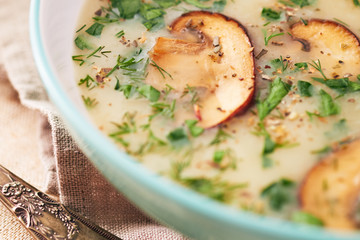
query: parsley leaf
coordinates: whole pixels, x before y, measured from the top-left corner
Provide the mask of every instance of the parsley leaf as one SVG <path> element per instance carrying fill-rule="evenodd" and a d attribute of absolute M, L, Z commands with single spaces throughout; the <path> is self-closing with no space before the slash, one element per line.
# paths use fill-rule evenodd
<path fill-rule="evenodd" d="M 307 97 L 311 97 L 313 95 L 312 91 L 313 87 L 311 83 L 305 81 L 299 80 L 297 84 L 297 87 L 300 94 L 300 96 Z"/>
<path fill-rule="evenodd" d="M 283 58 L 281 55 L 279 58 L 271 60 L 270 64 L 276 69 L 282 69 L 280 70 L 284 73 L 287 70 L 289 65 L 289 61 L 287 59 L 283 59 Z"/>
<path fill-rule="evenodd" d="M 112 6 L 118 9 L 120 13 L 120 17 L 126 19 L 130 19 L 134 17 L 140 10 L 141 6 L 141 0 L 111 0 Z"/>
<path fill-rule="evenodd" d="M 323 221 L 311 214 L 305 212 L 299 211 L 293 213 L 291 219 L 293 222 L 310 225 L 320 226 L 324 226 L 324 225 Z"/>
<path fill-rule="evenodd" d="M 96 22 L 94 24 L 89 27 L 89 28 L 85 31 L 89 34 L 93 36 L 97 36 L 101 35 L 102 31 L 104 27 L 104 25 Z"/>
<path fill-rule="evenodd" d="M 299 6 L 300 8 L 304 8 L 303 7 L 312 5 L 314 1 L 312 0 L 279 0 L 279 2 L 287 6 L 294 7 Z"/>
<path fill-rule="evenodd" d="M 321 117 L 325 117 L 329 116 L 336 115 L 340 112 L 340 110 L 339 106 L 335 104 L 332 98 L 326 91 L 322 90 L 321 89 L 319 93 L 321 98 L 320 114 Z"/>
<path fill-rule="evenodd" d="M 179 0 L 154 0 L 154 2 L 156 2 L 159 6 L 163 8 L 167 8 L 178 5 L 181 1 Z"/>
<path fill-rule="evenodd" d="M 151 102 L 155 102 L 159 100 L 160 96 L 160 92 L 156 89 L 150 85 L 142 85 L 138 90 L 139 93 L 145 97 Z"/>
<path fill-rule="evenodd" d="M 199 122 L 196 120 L 186 120 L 185 123 L 187 126 L 190 132 L 190 133 L 193 137 L 197 137 L 201 135 L 204 131 L 204 128 L 202 128 L 195 125 Z"/>
<path fill-rule="evenodd" d="M 281 12 L 278 12 L 270 8 L 263 8 L 262 13 L 261 11 L 261 16 L 265 18 L 266 20 L 273 21 L 279 20 L 281 16 Z"/>
<path fill-rule="evenodd" d="M 277 107 L 277 106 L 281 101 L 288 93 L 290 90 L 290 85 L 282 81 L 280 77 L 277 77 L 271 84 L 270 88 L 270 92 L 267 98 L 263 101 L 257 103 L 258 112 L 260 120 L 260 121 L 264 120 L 267 115 L 270 114 L 273 109 Z"/>
<path fill-rule="evenodd" d="M 287 204 L 292 200 L 290 194 L 291 194 L 291 190 L 295 187 L 295 183 L 291 180 L 283 178 L 276 182 L 271 184 L 264 189 L 262 190 L 261 195 L 262 197 L 267 198 L 269 202 L 269 206 L 274 210 L 279 211 Z"/>
<path fill-rule="evenodd" d="M 354 5 L 356 6 L 360 6 L 360 1 L 358 0 L 353 0 Z"/>
<path fill-rule="evenodd" d="M 166 12 L 161 8 L 150 4 L 142 4 L 140 11 L 140 14 L 144 19 L 143 23 L 145 27 L 149 30 L 157 30 L 165 26 L 165 24 L 163 16 L 164 16 Z"/>
<path fill-rule="evenodd" d="M 295 68 L 295 71 L 306 70 L 308 70 L 308 63 L 304 62 L 298 62 L 300 63 L 296 63 L 294 64 Z"/>
<path fill-rule="evenodd" d="M 215 150 L 213 157 L 213 161 L 218 164 L 222 162 L 220 161 L 222 161 L 224 157 L 226 152 L 223 150 L 217 150 L 216 152 Z"/>
<path fill-rule="evenodd" d="M 218 201 L 225 202 L 226 202 L 227 198 L 227 196 L 236 190 L 244 188 L 248 186 L 246 183 L 233 185 L 215 178 L 216 179 L 210 179 L 201 178 L 197 179 L 185 179 L 181 180 L 182 183 L 186 185 L 190 188 L 198 192 Z"/>
<path fill-rule="evenodd" d="M 78 35 L 80 36 L 77 36 L 75 40 L 74 39 L 75 44 L 78 48 L 82 50 L 87 49 L 91 50 L 92 49 L 94 48 L 92 44 L 91 45 L 83 35 Z"/>
<path fill-rule="evenodd" d="M 167 137 L 168 140 L 172 146 L 177 148 L 186 145 L 189 141 L 187 136 L 186 133 L 183 128 L 177 128 L 168 134 Z"/>

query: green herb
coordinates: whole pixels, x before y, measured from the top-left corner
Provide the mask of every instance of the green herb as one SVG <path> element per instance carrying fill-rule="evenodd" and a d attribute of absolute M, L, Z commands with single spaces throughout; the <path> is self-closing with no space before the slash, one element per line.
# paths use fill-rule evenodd
<path fill-rule="evenodd" d="M 115 86 L 114 89 L 114 90 L 118 91 L 123 92 L 123 93 L 127 100 L 128 99 L 135 93 L 137 89 L 136 86 L 130 85 L 131 84 L 120 85 L 119 79 L 116 76 L 117 81 Z"/>
<path fill-rule="evenodd" d="M 113 133 L 112 133 L 108 135 L 116 141 L 120 143 L 124 146 L 126 147 L 130 144 L 123 139 L 123 135 L 126 135 L 131 133 L 135 133 L 137 132 L 137 128 L 135 120 L 136 112 L 132 113 L 126 112 L 123 117 L 123 121 L 121 124 L 115 123 L 113 122 L 117 129 L 118 130 Z"/>
<path fill-rule="evenodd" d="M 227 0 L 217 0 L 219 1 L 214 1 L 212 8 L 212 11 L 218 12 L 222 12 L 224 9 L 227 3 Z"/>
<path fill-rule="evenodd" d="M 300 8 L 304 8 L 303 7 L 312 5 L 315 1 L 313 0 L 279 0 L 279 2 L 287 6 L 294 7 L 299 6 Z"/>
<path fill-rule="evenodd" d="M 319 59 L 316 61 L 312 61 L 312 63 L 308 63 L 313 67 L 318 71 L 319 71 L 321 75 L 322 75 L 325 80 L 327 80 L 327 78 L 322 69 L 321 63 Z"/>
<path fill-rule="evenodd" d="M 207 5 L 203 4 L 201 0 L 183 0 L 184 2 L 194 6 L 201 9 L 209 9 L 212 8 Z"/>
<path fill-rule="evenodd" d="M 140 11 L 141 5 L 142 5 L 141 0 L 111 0 L 112 6 L 118 9 L 120 13 L 120 17 L 126 19 L 131 19 Z"/>
<path fill-rule="evenodd" d="M 261 196 L 268 199 L 269 205 L 272 209 L 276 211 L 280 211 L 284 206 L 292 201 L 292 199 L 290 195 L 295 186 L 294 182 L 288 179 L 283 178 L 276 182 L 271 184 L 261 191 Z"/>
<path fill-rule="evenodd" d="M 263 8 L 262 13 L 261 11 L 261 16 L 270 21 L 274 21 L 279 20 L 281 16 L 281 12 L 278 12 L 270 8 Z"/>
<path fill-rule="evenodd" d="M 221 0 L 213 1 L 213 3 L 212 5 L 201 3 L 204 2 L 209 2 L 209 0 L 183 0 L 184 2 L 194 6 L 201 9 L 206 10 L 210 10 L 216 12 L 222 12 L 224 9 L 227 3 L 227 0 Z"/>
<path fill-rule="evenodd" d="M 139 149 L 136 153 L 136 154 L 141 155 L 147 152 L 149 152 L 153 150 L 156 147 L 166 146 L 167 144 L 166 142 L 162 140 L 155 136 L 153 132 L 149 129 L 149 132 L 147 141 L 143 144 L 141 145 Z"/>
<path fill-rule="evenodd" d="M 167 84 L 165 85 L 164 94 L 164 99 L 167 99 L 169 94 L 174 90 L 174 88 Z"/>
<path fill-rule="evenodd" d="M 74 41 L 76 46 L 80 49 L 82 50 L 87 49 L 91 50 L 92 49 L 94 48 L 92 44 L 88 42 L 86 38 L 82 35 L 80 35 L 76 37 L 75 41 Z"/>
<path fill-rule="evenodd" d="M 321 117 L 325 117 L 339 114 L 340 110 L 339 106 L 335 104 L 332 98 L 328 93 L 321 89 L 319 93 L 321 98 L 320 115 Z"/>
<path fill-rule="evenodd" d="M 99 46 L 99 47 L 87 56 L 86 58 L 97 57 L 101 57 L 95 54 L 99 52 L 100 52 L 106 47 L 102 46 Z"/>
<path fill-rule="evenodd" d="M 357 74 L 357 78 L 360 82 L 360 73 L 358 76 Z"/>
<path fill-rule="evenodd" d="M 337 18 L 333 18 L 333 19 L 341 24 L 346 26 L 349 27 L 349 24 L 348 24 L 341 20 Z"/>
<path fill-rule="evenodd" d="M 167 135 L 167 139 L 170 143 L 172 146 L 177 148 L 182 147 L 188 143 L 189 141 L 187 136 L 186 133 L 183 128 L 178 128 L 172 131 Z"/>
<path fill-rule="evenodd" d="M 166 13 L 163 9 L 150 4 L 142 4 L 140 11 L 141 16 L 145 18 L 146 20 L 150 20 L 161 17 Z"/>
<path fill-rule="evenodd" d="M 340 94 L 340 96 L 344 95 L 344 94 L 353 92 L 360 91 L 360 83 L 350 81 L 349 78 L 329 79 L 325 80 L 321 78 L 317 78 L 313 77 L 312 79 L 315 81 L 319 82 L 334 90 Z"/>
<path fill-rule="evenodd" d="M 356 6 L 360 6 L 360 1 L 358 0 L 353 0 L 354 5 Z"/>
<path fill-rule="evenodd" d="M 196 87 L 191 87 L 187 84 L 181 97 L 182 98 L 187 95 L 190 95 L 191 97 L 190 103 L 192 104 L 196 104 L 197 103 L 199 99 L 198 94 L 196 90 Z"/>
<path fill-rule="evenodd" d="M 119 22 L 119 19 L 117 18 L 110 18 L 109 16 L 105 17 L 97 16 L 92 18 L 94 19 L 93 20 L 98 23 L 103 24 L 111 24 L 109 23 Z"/>
<path fill-rule="evenodd" d="M 96 87 L 97 85 L 98 87 L 98 82 L 97 82 L 89 75 L 88 74 L 85 78 L 81 79 L 80 80 L 78 84 L 79 86 L 85 84 L 86 87 L 90 90 Z"/>
<path fill-rule="evenodd" d="M 154 114 L 149 117 L 149 121 L 150 121 L 157 116 L 160 115 L 164 116 L 168 118 L 174 118 L 174 113 L 176 104 L 176 100 L 173 100 L 171 104 L 163 103 L 160 102 L 152 103 L 151 106 L 153 110 Z"/>
<path fill-rule="evenodd" d="M 83 26 L 76 31 L 77 34 L 79 32 L 86 27 L 86 24 L 83 25 Z"/>
<path fill-rule="evenodd" d="M 272 140 L 270 135 L 266 129 L 263 123 L 259 123 L 258 128 L 259 126 L 259 131 L 254 133 L 255 135 L 260 136 L 264 136 L 264 145 L 262 153 L 262 167 L 266 169 L 267 168 L 269 168 L 273 166 L 273 160 L 268 156 L 271 154 L 276 150 L 277 146 L 277 144 Z"/>
<path fill-rule="evenodd" d="M 308 63 L 304 62 L 299 62 L 301 63 L 296 63 L 294 64 L 295 68 L 295 71 L 306 70 L 310 69 L 308 67 Z"/>
<path fill-rule="evenodd" d="M 319 154 L 324 155 L 322 154 L 327 154 L 333 151 L 333 148 L 330 146 L 327 146 L 323 147 L 323 148 L 311 151 L 312 154 Z"/>
<path fill-rule="evenodd" d="M 288 93 L 290 90 L 290 85 L 282 81 L 280 77 L 277 77 L 271 84 L 270 88 L 270 92 L 267 98 L 264 100 L 257 103 L 258 113 L 261 122 L 262 121 L 263 121 L 267 115 L 269 115 L 273 109 L 277 107 L 278 105 L 282 100 Z"/>
<path fill-rule="evenodd" d="M 227 196 L 231 195 L 234 191 L 245 188 L 249 185 L 246 183 L 233 185 L 215 178 L 216 179 L 209 179 L 202 178 L 198 179 L 185 179 L 181 180 L 182 183 L 192 189 L 213 199 L 218 201 L 225 202 L 228 200 L 226 199 L 232 199 Z"/>
<path fill-rule="evenodd" d="M 107 77 L 108 77 L 114 72 L 119 69 L 121 69 L 125 72 L 122 74 L 131 76 L 134 73 L 138 71 L 138 70 L 136 67 L 137 64 L 143 61 L 143 59 L 136 61 L 135 58 L 129 58 L 131 59 L 126 58 L 122 58 L 121 55 L 118 55 L 117 62 L 115 66 L 112 69 L 106 76 Z"/>
<path fill-rule="evenodd" d="M 301 22 L 306 26 L 308 25 L 308 21 L 302 18 L 300 18 Z"/>
<path fill-rule="evenodd" d="M 226 152 L 223 150 L 217 150 L 216 152 L 215 150 L 213 157 L 213 161 L 218 164 L 220 164 L 224 157 Z"/>
<path fill-rule="evenodd" d="M 300 96 L 306 97 L 310 97 L 314 94 L 312 94 L 313 88 L 312 84 L 308 82 L 300 80 L 299 80 L 297 84 L 297 87 L 300 94 Z"/>
<path fill-rule="evenodd" d="M 276 69 L 282 69 L 280 70 L 284 73 L 287 69 L 289 65 L 289 61 L 287 59 L 283 59 L 283 58 L 281 55 L 280 58 L 274 59 L 270 61 L 272 62 L 270 62 L 272 66 Z"/>
<path fill-rule="evenodd" d="M 151 60 L 151 61 L 150 65 L 156 68 L 157 70 L 158 68 L 158 70 L 164 79 L 166 78 L 164 74 L 168 75 L 172 80 L 174 78 L 170 75 L 172 74 L 170 74 L 157 64 L 155 61 Z"/>
<path fill-rule="evenodd" d="M 139 93 L 146 98 L 151 102 L 155 102 L 159 100 L 160 96 L 160 92 L 156 89 L 150 85 L 142 85 L 138 90 Z"/>
<path fill-rule="evenodd" d="M 93 36 L 97 36 L 101 35 L 102 31 L 104 27 L 104 25 L 96 22 L 86 30 L 87 33 Z"/>
<path fill-rule="evenodd" d="M 185 123 L 187 126 L 190 132 L 190 133 L 193 137 L 197 137 L 201 135 L 204 131 L 204 128 L 202 128 L 195 125 L 199 122 L 196 120 L 186 120 Z"/>
<path fill-rule="evenodd" d="M 218 145 L 226 141 L 228 139 L 233 137 L 228 133 L 225 132 L 225 131 L 220 128 L 219 128 L 217 133 L 215 137 L 210 143 L 210 145 Z"/>
<path fill-rule="evenodd" d="M 81 66 L 85 63 L 84 59 L 84 55 L 74 55 L 73 57 L 72 55 L 72 60 L 75 61 L 81 62 L 78 64 Z"/>
<path fill-rule="evenodd" d="M 96 99 L 95 98 L 93 99 L 89 98 L 91 97 L 86 97 L 82 95 L 82 98 L 85 105 L 88 109 L 91 109 L 95 107 L 98 103 Z"/>
<path fill-rule="evenodd" d="M 284 35 L 284 33 L 283 32 L 279 33 L 274 33 L 269 36 L 266 35 L 268 34 L 266 29 L 262 29 L 262 30 L 264 37 L 265 46 L 269 46 L 268 45 L 269 42 L 272 38 Z"/>
<path fill-rule="evenodd" d="M 343 137 L 347 135 L 349 130 L 346 119 L 340 119 L 339 121 L 333 124 L 332 130 L 325 132 L 325 137 L 326 135 L 327 139 L 338 139 Z"/>
<path fill-rule="evenodd" d="M 126 33 L 122 30 L 115 34 L 116 37 L 119 38 L 123 37 L 125 34 Z"/>
<path fill-rule="evenodd" d="M 151 4 L 142 4 L 140 11 L 140 15 L 142 16 L 144 20 L 143 23 L 145 27 L 149 30 L 154 31 L 159 29 L 165 26 L 165 24 L 163 16 L 164 16 L 166 12 L 160 7 L 155 6 Z"/>
<path fill-rule="evenodd" d="M 177 5 L 182 1 L 180 0 L 154 0 L 154 2 L 158 4 L 161 7 L 166 9 L 167 8 L 172 7 Z"/>
<path fill-rule="evenodd" d="M 323 221 L 311 214 L 305 212 L 299 211 L 293 213 L 291 219 L 293 222 L 310 225 L 319 226 L 324 226 L 324 225 Z"/>
<path fill-rule="evenodd" d="M 130 113 L 131 112 L 126 112 L 123 117 L 123 121 L 121 124 L 115 123 L 113 123 L 117 128 L 119 130 L 112 135 L 122 135 L 126 134 L 133 133 L 137 132 L 137 129 L 135 120 L 136 112 Z"/>

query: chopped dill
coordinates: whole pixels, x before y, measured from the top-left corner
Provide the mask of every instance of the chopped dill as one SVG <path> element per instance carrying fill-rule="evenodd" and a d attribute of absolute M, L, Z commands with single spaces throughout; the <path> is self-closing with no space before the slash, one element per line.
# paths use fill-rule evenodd
<path fill-rule="evenodd" d="M 311 64 L 310 62 L 309 65 L 310 65 L 316 69 L 316 70 L 320 72 L 320 73 L 326 81 L 328 79 L 324 73 L 322 69 L 321 63 L 319 59 L 316 61 L 313 60 Z"/>
<path fill-rule="evenodd" d="M 90 97 L 86 97 L 83 95 L 82 94 L 82 98 L 85 105 L 88 109 L 91 109 L 95 107 L 98 103 L 96 99 L 95 98 L 91 99 Z"/>
<path fill-rule="evenodd" d="M 166 79 L 165 74 L 168 75 L 172 80 L 173 78 L 171 74 L 170 74 L 157 64 L 155 61 L 151 60 L 151 61 L 150 65 L 156 68 L 160 73 L 165 80 L 165 77 Z"/>
<path fill-rule="evenodd" d="M 86 87 L 90 90 L 91 90 L 97 86 L 98 86 L 98 82 L 97 82 L 89 75 L 88 74 L 85 78 L 81 79 L 80 80 L 78 84 L 79 86 L 85 84 Z"/>
<path fill-rule="evenodd" d="M 282 33 L 272 33 L 272 34 L 268 36 L 267 30 L 266 29 L 262 29 L 262 30 L 264 37 L 265 46 L 268 46 L 269 42 L 272 38 L 284 35 L 286 33 L 280 32 Z"/>

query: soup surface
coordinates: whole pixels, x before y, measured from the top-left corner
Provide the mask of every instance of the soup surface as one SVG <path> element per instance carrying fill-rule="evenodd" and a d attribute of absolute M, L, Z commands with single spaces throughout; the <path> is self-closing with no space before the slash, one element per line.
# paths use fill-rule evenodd
<path fill-rule="evenodd" d="M 360 158 L 354 153 L 360 146 L 357 142 L 360 130 L 360 47 L 357 36 L 360 36 L 360 5 L 356 0 L 318 1 L 307 0 L 199 1 L 181 0 L 125 1 L 87 0 L 76 30 L 74 60 L 77 81 L 84 101 L 95 124 L 123 150 L 152 170 L 213 199 L 245 210 L 314 225 L 351 229 L 356 228 L 356 202 L 359 191 Z M 207 13 L 220 11 L 222 15 Z"/>

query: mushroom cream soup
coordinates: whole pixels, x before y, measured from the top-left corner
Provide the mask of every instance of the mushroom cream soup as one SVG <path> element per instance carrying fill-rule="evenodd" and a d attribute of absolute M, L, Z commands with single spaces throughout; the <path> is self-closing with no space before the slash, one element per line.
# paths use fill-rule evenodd
<path fill-rule="evenodd" d="M 344 229 L 355 229 L 357 225 L 356 209 L 360 188 L 360 143 L 357 139 L 360 131 L 360 48 L 360 3 L 356 0 L 258 0 L 248 1 L 148 0 L 87 0 L 74 37 L 75 48 L 73 57 L 77 81 L 85 104 L 96 126 L 123 150 L 152 170 L 213 199 L 244 210 L 266 215 L 275 216 L 301 223 Z"/>

